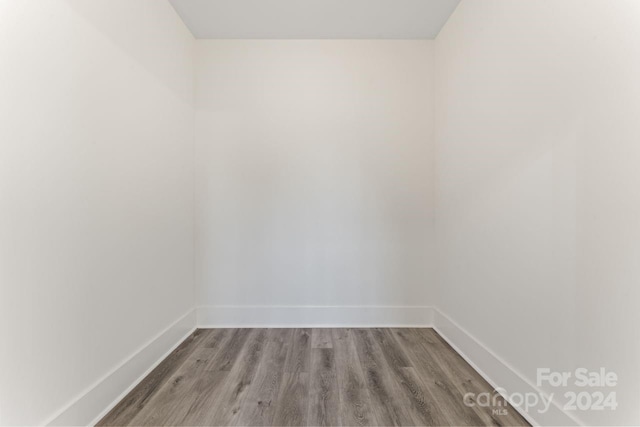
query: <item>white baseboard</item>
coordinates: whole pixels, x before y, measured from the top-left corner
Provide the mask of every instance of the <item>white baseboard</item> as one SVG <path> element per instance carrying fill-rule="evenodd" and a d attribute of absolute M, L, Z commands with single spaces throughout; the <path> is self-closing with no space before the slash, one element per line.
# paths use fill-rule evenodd
<path fill-rule="evenodd" d="M 192 309 L 136 351 L 129 357 L 103 377 L 97 381 L 49 419 L 46 425 L 66 426 L 73 425 L 94 425 L 105 415 L 163 360 L 187 337 L 195 330 L 196 322 L 195 310 Z"/>
<path fill-rule="evenodd" d="M 512 367 L 456 323 L 436 308 L 433 308 L 433 327 L 471 366 L 495 388 L 501 388 L 510 393 L 542 393 L 539 389 L 528 381 Z M 566 426 L 580 425 L 580 422 L 553 401 L 548 411 L 542 414 L 533 409 L 527 412 L 521 407 L 514 405 L 525 418 L 533 425 Z"/>
<path fill-rule="evenodd" d="M 432 307 L 426 306 L 202 306 L 197 308 L 197 323 L 199 328 L 240 327 L 430 327 L 433 323 L 433 312 Z"/>
<path fill-rule="evenodd" d="M 49 419 L 46 425 L 94 425 L 104 416 L 183 341 L 196 328 L 243 327 L 432 327 L 477 371 L 495 388 L 501 388 L 510 392 L 529 393 L 540 393 L 539 389 L 526 380 L 523 376 L 460 326 L 437 309 L 429 306 L 202 306 L 191 310 L 155 337 Z M 535 409 L 527 414 L 522 407 L 518 409 L 532 425 L 581 425 L 577 420 L 554 403 L 546 413 L 540 415 Z"/>

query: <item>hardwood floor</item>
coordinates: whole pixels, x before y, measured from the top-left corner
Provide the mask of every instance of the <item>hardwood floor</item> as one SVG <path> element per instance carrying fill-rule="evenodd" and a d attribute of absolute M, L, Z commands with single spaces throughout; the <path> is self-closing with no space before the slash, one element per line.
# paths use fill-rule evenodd
<path fill-rule="evenodd" d="M 463 399 L 465 393 L 493 392 L 492 387 L 432 329 L 309 329 L 198 329 L 191 335 L 99 422 L 100 426 L 151 425 L 217 426 L 222 425 L 250 426 L 321 425 L 367 426 L 414 425 L 460 426 L 477 425 L 528 425 L 526 421 L 501 398 L 497 399 L 500 404 L 494 407 L 466 406 Z"/>

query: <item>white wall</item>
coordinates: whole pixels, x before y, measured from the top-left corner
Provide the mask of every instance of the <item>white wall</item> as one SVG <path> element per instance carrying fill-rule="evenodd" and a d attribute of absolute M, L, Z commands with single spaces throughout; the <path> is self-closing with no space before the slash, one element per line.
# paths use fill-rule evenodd
<path fill-rule="evenodd" d="M 432 301 L 432 211 L 433 207 L 432 102 L 432 41 L 197 41 L 196 150 L 197 239 L 198 305 L 324 306 L 429 305 Z"/>
<path fill-rule="evenodd" d="M 636 1 L 550 0 L 463 0 L 436 40 L 436 170 L 439 308 L 532 383 L 536 381 L 536 367 L 548 367 L 555 370 L 604 367 L 619 374 L 617 411 L 575 413 L 578 418 L 589 424 L 640 424 L 640 336 L 639 332 L 640 222 L 640 121 L 640 3 Z M 555 392 L 559 403 L 566 402 L 559 391 L 546 387 L 546 392 Z"/>
<path fill-rule="evenodd" d="M 0 2 L 0 277 L 0 424 L 38 424 L 49 420 L 86 422 L 87 413 L 54 418 L 193 306 L 193 140 L 196 133 L 196 304 L 202 306 L 240 306 L 257 313 L 253 306 L 413 306 L 433 305 L 436 289 L 439 308 L 533 384 L 537 367 L 564 369 L 605 367 L 619 374 L 618 411 L 576 414 L 589 424 L 640 424 L 640 336 L 638 330 L 640 210 L 639 174 L 640 48 L 640 7 L 636 1 L 556 0 L 464 0 L 435 42 L 422 41 L 197 41 L 197 111 L 194 123 L 193 39 L 167 3 L 155 0 L 25 0 Z M 433 248 L 434 166 L 437 207 L 437 288 Z M 435 101 L 435 153 L 433 143 Z"/>
<path fill-rule="evenodd" d="M 167 1 L 154 0 L 0 0 L 0 300 L 0 424 L 36 424 L 47 422 L 142 346 L 190 310 L 193 304 L 193 39 Z M 63 423 L 89 423 L 87 412 L 62 418 Z"/>

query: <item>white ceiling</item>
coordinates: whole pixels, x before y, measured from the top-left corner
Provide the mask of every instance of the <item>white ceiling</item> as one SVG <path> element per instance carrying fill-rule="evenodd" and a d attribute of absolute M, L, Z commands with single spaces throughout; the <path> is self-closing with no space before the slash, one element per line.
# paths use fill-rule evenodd
<path fill-rule="evenodd" d="M 169 0 L 196 38 L 203 39 L 434 39 L 457 5 L 460 0 Z"/>

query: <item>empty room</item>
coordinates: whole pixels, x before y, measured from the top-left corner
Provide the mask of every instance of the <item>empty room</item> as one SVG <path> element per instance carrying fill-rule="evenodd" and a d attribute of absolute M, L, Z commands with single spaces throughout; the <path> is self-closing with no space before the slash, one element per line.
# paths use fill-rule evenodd
<path fill-rule="evenodd" d="M 0 0 L 0 426 L 640 426 L 640 0 Z"/>

